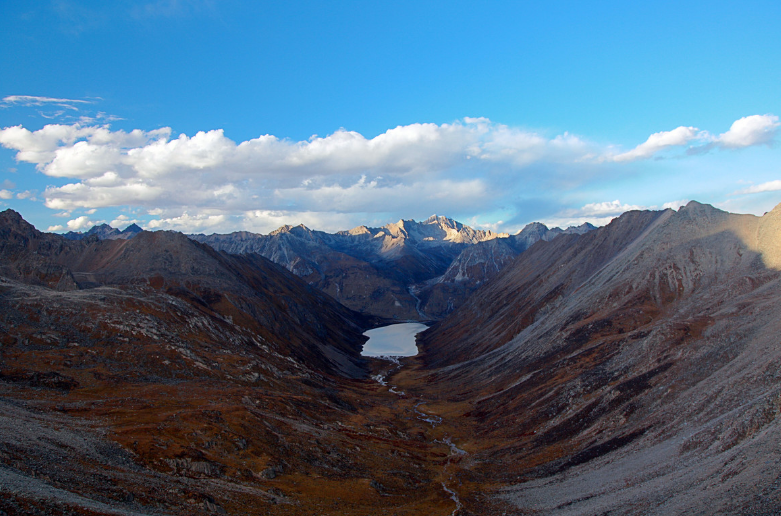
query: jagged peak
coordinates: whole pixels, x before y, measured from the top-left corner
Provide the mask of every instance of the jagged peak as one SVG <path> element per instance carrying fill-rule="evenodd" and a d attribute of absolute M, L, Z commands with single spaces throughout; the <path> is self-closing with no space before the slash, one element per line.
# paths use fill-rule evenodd
<path fill-rule="evenodd" d="M 351 229 L 346 232 L 348 234 L 354 236 L 362 235 L 366 234 L 370 234 L 370 231 L 366 226 L 362 225 Z"/>
<path fill-rule="evenodd" d="M 728 213 L 709 204 L 700 203 L 700 202 L 692 200 L 684 206 L 679 209 L 677 213 L 683 215 L 685 215 L 691 218 L 700 217 L 710 217 L 716 215 L 725 215 Z"/>
<path fill-rule="evenodd" d="M 308 227 L 303 224 L 299 224 L 295 226 L 289 225 L 284 225 L 268 234 L 272 236 L 284 233 L 292 233 L 297 230 L 300 232 L 301 231 L 308 233 L 311 233 L 311 231 Z"/>
<path fill-rule="evenodd" d="M 435 214 L 432 215 L 424 221 L 421 222 L 421 224 L 437 224 L 441 227 L 446 227 L 458 230 L 462 229 L 464 225 L 457 221 L 448 217 L 444 216 L 439 216 Z"/>
<path fill-rule="evenodd" d="M 22 216 L 17 212 L 14 210 L 9 208 L 1 212 L 0 211 L 0 215 L 11 218 L 19 220 L 24 220 Z"/>
<path fill-rule="evenodd" d="M 546 225 L 540 222 L 531 222 L 525 226 L 514 235 L 517 236 L 528 233 L 542 231 L 547 231 L 550 229 Z"/>
<path fill-rule="evenodd" d="M 293 226 L 289 225 L 284 225 L 269 233 L 270 236 L 276 235 L 282 233 L 289 233 Z"/>
<path fill-rule="evenodd" d="M 128 226 L 123 230 L 122 229 L 122 233 L 137 233 L 143 231 L 143 228 L 142 228 L 135 223 L 132 223 L 132 224 Z"/>
<path fill-rule="evenodd" d="M 12 225 L 17 227 L 21 229 L 22 228 L 27 231 L 33 230 L 34 231 L 38 231 L 35 227 L 24 219 L 19 213 L 11 209 L 7 209 L 0 213 L 0 224 L 8 226 Z"/>

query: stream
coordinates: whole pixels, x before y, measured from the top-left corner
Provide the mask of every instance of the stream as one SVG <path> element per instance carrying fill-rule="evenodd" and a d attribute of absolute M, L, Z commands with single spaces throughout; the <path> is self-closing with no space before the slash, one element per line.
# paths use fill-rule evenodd
<path fill-rule="evenodd" d="M 370 356 L 390 362 L 394 366 L 387 370 L 371 377 L 382 386 L 388 387 L 390 392 L 401 397 L 405 395 L 404 391 L 399 390 L 396 385 L 389 384 L 388 379 L 404 366 L 400 360 L 401 356 L 411 356 L 417 352 L 404 355 L 380 354 L 376 352 L 392 349 L 411 349 L 409 340 L 411 335 L 413 344 L 416 334 L 426 329 L 426 325 L 415 323 L 403 323 L 370 330 L 364 334 L 371 338 L 364 346 L 364 354 Z M 433 440 L 432 444 L 446 445 L 451 450 L 443 470 L 443 478 L 448 479 L 448 469 L 452 462 L 453 458 L 466 456 L 467 452 L 454 444 L 449 436 L 445 435 L 441 440 L 437 439 Z M 421 421 L 428 423 L 433 428 L 442 423 L 442 417 L 422 411 L 419 407 L 425 404 L 426 400 L 419 398 L 413 407 L 414 415 Z M 455 490 L 448 487 L 445 479 L 441 483 L 443 489 L 456 506 L 449 516 L 456 516 L 463 507 L 458 494 Z M 394 339 L 405 339 L 402 343 Z"/>

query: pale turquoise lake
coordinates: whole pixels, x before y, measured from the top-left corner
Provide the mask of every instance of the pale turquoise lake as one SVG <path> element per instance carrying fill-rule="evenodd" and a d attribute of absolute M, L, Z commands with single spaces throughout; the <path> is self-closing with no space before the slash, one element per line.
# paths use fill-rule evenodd
<path fill-rule="evenodd" d="M 365 356 L 415 356 L 418 352 L 415 339 L 417 334 L 427 329 L 427 325 L 420 323 L 400 323 L 369 330 L 363 334 L 370 338 L 365 344 L 362 353 Z"/>

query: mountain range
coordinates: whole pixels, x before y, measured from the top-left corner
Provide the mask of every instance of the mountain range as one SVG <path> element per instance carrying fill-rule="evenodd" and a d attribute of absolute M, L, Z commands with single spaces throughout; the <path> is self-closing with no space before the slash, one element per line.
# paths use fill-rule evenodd
<path fill-rule="evenodd" d="M 39 232 L 12 211 L 0 213 L 0 461 L 0 510 L 8 514 L 460 514 L 777 514 L 781 509 L 779 476 L 781 423 L 781 205 L 762 217 L 732 214 L 693 201 L 677 211 L 630 211 L 605 226 L 551 230 L 534 223 L 515 236 L 476 231 L 442 217 L 330 234 L 288 225 L 266 236 L 247 233 L 189 237 L 173 232 L 140 232 L 130 239 L 102 239 L 99 233 L 77 240 Z M 397 361 L 361 357 L 364 331 L 395 318 L 428 320 L 432 327 L 418 336 L 419 355 Z M 342 290 L 363 286 L 363 297 Z M 382 314 L 381 305 L 399 308 Z"/>
<path fill-rule="evenodd" d="M 284 267 L 353 310 L 397 320 L 430 320 L 444 317 L 462 303 L 469 294 L 537 240 L 549 240 L 561 234 L 582 233 L 595 228 L 590 223 L 564 230 L 557 228 L 549 229 L 541 223 L 531 223 L 516 235 L 474 229 L 446 217 L 434 215 L 423 221 L 403 220 L 378 228 L 360 226 L 347 231 L 332 233 L 312 230 L 302 225 L 281 227 L 267 235 L 245 232 L 206 235 L 200 234 L 188 235 L 191 239 L 232 254 L 259 254 Z M 66 233 L 65 238 L 76 239 L 96 235 L 101 239 L 131 238 L 141 230 L 134 224 L 121 232 L 105 224 L 93 228 L 85 233 Z"/>

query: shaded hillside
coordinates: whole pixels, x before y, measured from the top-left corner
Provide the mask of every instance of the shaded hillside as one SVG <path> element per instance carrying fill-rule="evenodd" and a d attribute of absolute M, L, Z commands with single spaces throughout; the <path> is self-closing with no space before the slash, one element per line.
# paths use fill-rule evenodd
<path fill-rule="evenodd" d="M 429 369 L 426 379 L 450 403 L 458 402 L 480 429 L 474 440 L 481 448 L 478 470 L 508 485 L 501 497 L 521 510 L 552 514 L 773 513 L 781 509 L 778 490 L 780 420 L 781 320 L 781 275 L 781 206 L 762 217 L 731 214 L 694 202 L 676 212 L 629 212 L 597 231 L 536 243 L 452 315 L 422 335 L 423 362 Z"/>
<path fill-rule="evenodd" d="M 10 279 L 66 291 L 103 286 L 142 289 L 142 293 L 156 291 L 182 299 L 210 315 L 237 322 L 273 341 L 288 353 L 328 372 L 361 376 L 360 351 L 365 338 L 360 334 L 367 321 L 301 281 L 284 269 L 257 255 L 237 256 L 214 251 L 211 247 L 199 244 L 176 232 L 143 232 L 128 240 L 100 240 L 94 237 L 72 242 L 58 235 L 40 233 L 14 212 L 9 210 L 0 214 L 0 273 Z"/>
<path fill-rule="evenodd" d="M 401 398 L 366 376 L 387 362 L 363 360 L 359 355 L 365 329 L 371 322 L 259 255 L 234 256 L 219 252 L 174 232 L 141 233 L 130 240 L 100 240 L 96 235 L 79 241 L 38 232 L 13 211 L 0 212 L 0 414 L 0 513 L 11 515 L 44 514 L 171 514 L 301 515 L 436 514 L 452 512 L 453 500 L 441 485 L 447 446 L 426 433 L 433 429 L 414 417 L 417 401 Z"/>

